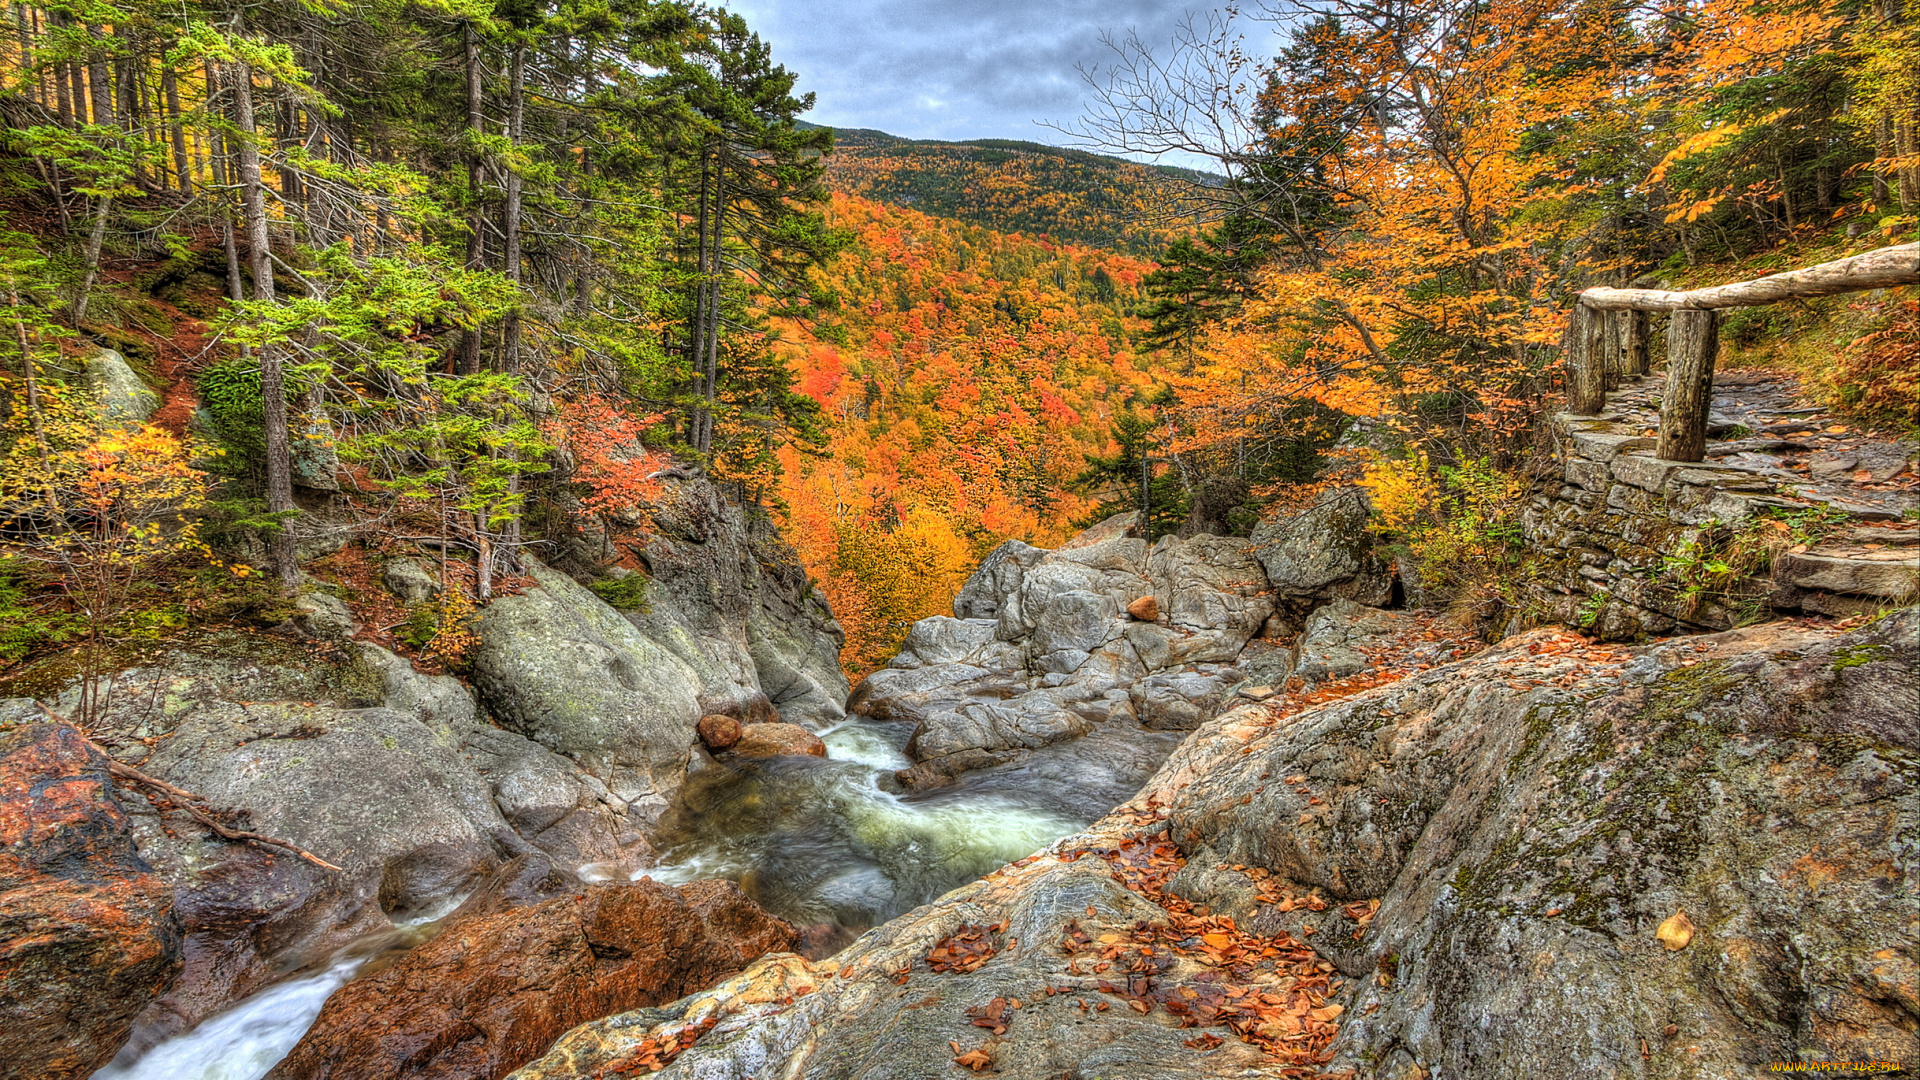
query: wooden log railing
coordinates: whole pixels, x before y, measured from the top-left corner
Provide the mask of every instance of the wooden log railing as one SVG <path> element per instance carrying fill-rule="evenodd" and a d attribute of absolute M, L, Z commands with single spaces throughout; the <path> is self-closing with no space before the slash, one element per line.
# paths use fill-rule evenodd
<path fill-rule="evenodd" d="M 1703 461 L 1714 365 L 1718 346 L 1718 310 L 1920 283 L 1920 243 L 1906 243 L 1819 265 L 1742 282 L 1689 291 L 1607 288 L 1591 288 L 1580 293 L 1567 338 L 1569 412 L 1581 415 L 1596 415 L 1604 408 L 1611 375 L 1648 373 L 1649 312 L 1669 311 L 1667 385 L 1662 397 L 1658 457 L 1676 462 Z"/>

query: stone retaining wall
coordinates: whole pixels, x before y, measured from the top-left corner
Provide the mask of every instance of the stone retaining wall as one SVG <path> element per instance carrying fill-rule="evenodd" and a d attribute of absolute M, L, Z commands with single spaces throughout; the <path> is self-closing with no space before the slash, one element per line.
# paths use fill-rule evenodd
<path fill-rule="evenodd" d="M 1562 475 L 1536 493 L 1523 517 L 1526 538 L 1544 564 L 1534 594 L 1559 620 L 1613 641 L 1695 630 L 1722 630 L 1784 611 L 1846 615 L 1913 600 L 1920 575 L 1920 537 L 1902 494 L 1871 503 L 1814 492 L 1772 461 L 1669 462 L 1655 456 L 1656 439 L 1646 435 L 1657 382 L 1632 379 L 1597 417 L 1559 415 L 1554 418 Z M 1709 564 L 1726 556 L 1742 533 L 1749 553 L 1764 539 L 1774 540 L 1772 555 L 1749 576 L 1732 579 L 1712 572 Z M 1795 545 L 1789 533 L 1760 519 L 1824 508 L 1832 519 L 1817 544 Z M 1737 435 L 1751 430 L 1722 416 L 1719 425 Z M 1744 452 L 1729 455 L 1740 460 L 1763 456 Z"/>

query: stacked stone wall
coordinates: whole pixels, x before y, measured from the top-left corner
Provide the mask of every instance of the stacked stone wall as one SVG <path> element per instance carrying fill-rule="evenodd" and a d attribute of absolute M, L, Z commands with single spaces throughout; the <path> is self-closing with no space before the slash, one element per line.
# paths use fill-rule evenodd
<path fill-rule="evenodd" d="M 1900 510 L 1809 494 L 1778 467 L 1741 461 L 1671 462 L 1655 457 L 1656 439 L 1646 435 L 1645 401 L 1656 383 L 1638 382 L 1597 417 L 1561 414 L 1553 418 L 1560 472 L 1536 492 L 1523 516 L 1524 533 L 1536 557 L 1531 591 L 1557 620 L 1617 641 L 1678 632 L 1723 630 L 1785 611 L 1845 615 L 1911 601 L 1920 576 L 1919 533 Z M 1815 545 L 1794 545 L 1787 530 L 1762 519 L 1821 511 L 1826 528 Z M 1750 574 L 1716 573 L 1714 563 L 1750 566 Z"/>

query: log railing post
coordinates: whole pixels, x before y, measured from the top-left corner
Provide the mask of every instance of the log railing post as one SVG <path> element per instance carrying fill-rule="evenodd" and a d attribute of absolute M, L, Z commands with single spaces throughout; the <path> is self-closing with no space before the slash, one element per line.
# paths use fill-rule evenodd
<path fill-rule="evenodd" d="M 1649 338 L 1649 314 L 1641 310 L 1627 310 L 1615 313 L 1620 354 L 1619 371 L 1629 375 L 1644 376 L 1650 372 Z"/>
<path fill-rule="evenodd" d="M 1577 303 L 1572 312 L 1566 348 L 1568 392 L 1568 411 L 1577 415 L 1594 415 L 1601 412 L 1605 405 L 1607 362 L 1605 315 Z"/>
<path fill-rule="evenodd" d="M 1679 309 L 1674 311 L 1668 333 L 1669 358 L 1666 388 L 1661 401 L 1658 457 L 1669 461 L 1698 462 L 1704 459 L 1708 418 L 1717 346 L 1717 313 L 1712 310 Z"/>

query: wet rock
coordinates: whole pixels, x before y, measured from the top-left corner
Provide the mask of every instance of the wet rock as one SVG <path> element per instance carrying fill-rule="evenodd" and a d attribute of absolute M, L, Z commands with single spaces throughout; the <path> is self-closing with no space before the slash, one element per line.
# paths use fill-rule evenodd
<path fill-rule="evenodd" d="M 796 725 L 781 723 L 749 724 L 740 729 L 740 737 L 731 748 L 731 754 L 748 758 L 763 758 L 781 756 L 803 756 L 826 757 L 825 745 L 818 736 Z"/>
<path fill-rule="evenodd" d="M 969 704 L 957 710 L 939 712 L 919 725 L 906 750 L 909 756 L 919 761 L 972 750 L 989 751 L 1037 747 L 1086 734 L 1092 725 L 1085 717 L 1061 707 L 1058 699 L 1041 691 L 997 704 Z"/>
<path fill-rule="evenodd" d="M 144 767 L 152 774 L 205 797 L 216 807 L 245 808 L 249 828 L 289 840 L 343 867 L 335 873 L 281 852 L 214 839 L 180 815 L 136 814 L 140 850 L 178 891 L 178 908 L 191 934 L 181 981 L 157 1007 L 186 1026 L 267 983 L 287 965 L 318 958 L 398 918 L 428 909 L 479 880 L 497 865 L 496 837 L 510 833 L 485 784 L 465 767 L 455 750 L 411 717 L 383 709 L 353 711 L 295 702 L 259 703 L 205 711 L 184 722 Z"/>
<path fill-rule="evenodd" d="M 180 979 L 142 1015 L 136 1039 L 145 1044 L 190 1026 L 293 968 L 318 960 L 369 931 L 387 929 L 389 913 L 407 916 L 484 877 L 517 839 L 496 808 L 487 784 L 463 759 L 453 722 L 471 714 L 471 702 L 455 681 L 419 676 L 385 651 L 360 646 L 335 663 L 320 662 L 281 639 L 220 634 L 111 676 L 111 706 L 95 728 L 106 744 L 134 746 L 148 773 L 205 798 L 244 827 L 289 840 L 344 868 L 330 872 L 277 849 L 219 840 L 178 810 L 162 813 L 144 799 L 125 803 L 139 855 L 175 890 L 177 910 L 187 931 Z M 349 707 L 379 701 L 388 683 L 410 690 L 396 709 Z M 65 705 L 70 691 L 48 695 Z M 153 740 L 150 751 L 133 738 Z"/>
<path fill-rule="evenodd" d="M 474 682 L 485 704 L 503 725 L 582 765 L 622 800 L 656 816 L 683 780 L 700 715 L 698 674 L 680 658 L 647 637 L 601 599 L 557 571 L 533 563 L 529 570 L 539 585 L 518 595 L 500 597 L 485 609 L 474 631 L 480 642 L 471 657 Z"/>
<path fill-rule="evenodd" d="M 115 800 L 105 758 L 70 727 L 55 724 L 28 703 L 15 701 L 9 710 L 22 725 L 0 732 L 0 1077 L 9 1080 L 81 1080 L 111 1060 L 128 1037 L 137 1014 L 168 987 L 181 967 L 181 929 L 171 890 L 136 853 L 127 818 Z"/>
<path fill-rule="evenodd" d="M 966 664 L 948 663 L 905 669 L 889 667 L 872 673 L 855 688 L 848 704 L 848 710 L 856 715 L 877 719 L 916 722 L 941 711 L 956 708 L 976 697 L 1000 699 L 1025 691 L 1029 682 L 1020 674 L 997 677 L 985 668 Z"/>
<path fill-rule="evenodd" d="M 766 914 L 730 882 L 702 881 L 675 889 L 648 880 L 630 884 L 592 885 L 522 907 L 495 902 L 497 910 L 456 918 L 445 931 L 386 970 L 350 983 L 332 996 L 307 1035 L 269 1075 L 274 1080 L 495 1080 L 544 1052 L 558 1037 L 577 1024 L 634 1008 L 662 1004 L 731 976 L 765 953 L 791 949 L 798 941 L 791 927 Z"/>
<path fill-rule="evenodd" d="M 724 750 L 732 747 L 740 741 L 742 725 L 735 718 L 719 715 L 709 715 L 701 718 L 697 726 L 697 732 L 702 743 L 712 750 Z"/>

